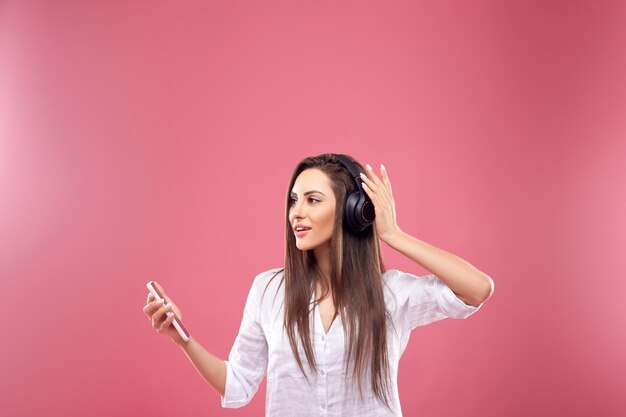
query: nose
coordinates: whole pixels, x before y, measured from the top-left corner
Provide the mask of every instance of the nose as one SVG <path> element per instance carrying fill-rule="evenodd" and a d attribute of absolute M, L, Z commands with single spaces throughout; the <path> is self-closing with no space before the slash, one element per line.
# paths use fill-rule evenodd
<path fill-rule="evenodd" d="M 297 218 L 300 219 L 304 217 L 303 214 L 303 203 L 302 205 L 299 201 L 295 203 L 290 207 L 290 213 L 292 221 Z"/>

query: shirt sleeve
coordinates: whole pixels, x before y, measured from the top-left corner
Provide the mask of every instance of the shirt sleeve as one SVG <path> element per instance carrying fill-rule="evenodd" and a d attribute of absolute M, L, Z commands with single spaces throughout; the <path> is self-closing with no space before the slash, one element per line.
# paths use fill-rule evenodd
<path fill-rule="evenodd" d="M 482 305 L 475 306 L 466 304 L 439 278 L 433 274 L 419 277 L 412 274 L 395 270 L 389 270 L 390 277 L 397 303 L 398 312 L 404 323 L 410 330 L 446 318 L 464 319 L 476 312 Z"/>
<path fill-rule="evenodd" d="M 227 373 L 224 394 L 221 398 L 221 404 L 223 408 L 239 408 L 249 403 L 257 391 L 259 385 L 266 373 L 268 360 L 268 345 L 260 321 L 260 307 L 258 293 L 258 277 L 257 275 L 248 295 L 239 332 L 235 340 L 227 361 L 224 361 L 227 367 Z"/>

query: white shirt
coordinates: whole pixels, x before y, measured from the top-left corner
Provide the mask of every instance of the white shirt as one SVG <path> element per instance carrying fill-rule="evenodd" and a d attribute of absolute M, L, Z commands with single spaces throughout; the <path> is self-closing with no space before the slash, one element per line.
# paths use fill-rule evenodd
<path fill-rule="evenodd" d="M 256 392 L 267 371 L 267 383 L 265 413 L 267 417 L 326 416 L 402 416 L 397 387 L 398 362 L 406 347 L 412 329 L 446 318 L 465 318 L 476 312 L 482 305 L 476 306 L 467 305 L 454 294 L 450 288 L 434 275 L 420 277 L 392 269 L 387 270 L 383 275 L 386 306 L 391 315 L 395 328 L 388 326 L 387 341 L 391 380 L 390 413 L 376 398 L 369 383 L 370 373 L 365 374 L 363 400 L 359 394 L 356 383 L 343 369 L 344 339 L 341 315 L 337 315 L 326 335 L 317 304 L 311 314 L 310 321 L 312 345 L 319 370 L 317 374 L 312 374 L 298 336 L 298 347 L 303 366 L 311 385 L 309 386 L 296 361 L 290 346 L 288 337 L 283 330 L 284 318 L 283 306 L 284 294 L 284 284 L 279 286 L 284 272 L 279 273 L 272 281 L 262 299 L 263 290 L 273 274 L 283 268 L 275 268 L 256 275 L 250 290 L 244 310 L 241 326 L 226 363 L 227 372 L 224 396 L 220 397 L 223 408 L 237 408 L 248 404 Z"/>

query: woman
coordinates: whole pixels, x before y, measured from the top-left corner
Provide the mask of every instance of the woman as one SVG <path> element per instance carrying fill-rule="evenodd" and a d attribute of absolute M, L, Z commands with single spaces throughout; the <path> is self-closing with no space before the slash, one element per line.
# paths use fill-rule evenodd
<path fill-rule="evenodd" d="M 266 271 L 256 276 L 248 296 L 240 329 L 226 362 L 208 353 L 194 338 L 185 343 L 171 325 L 172 317 L 165 318 L 168 311 L 173 311 L 181 317 L 180 311 L 166 295 L 167 305 L 158 305 L 150 294 L 144 309 L 156 330 L 170 337 L 181 346 L 200 373 L 220 394 L 223 407 L 242 407 L 251 400 L 267 372 L 266 416 L 402 416 L 397 387 L 398 364 L 412 329 L 447 317 L 465 318 L 477 311 L 493 292 L 494 286 L 491 278 L 460 258 L 408 235 L 398 227 L 390 180 L 382 163 L 380 178 L 368 164 L 366 170 L 353 158 L 346 155 L 323 154 L 304 159 L 295 169 L 287 189 L 285 267 Z M 393 269 L 385 270 L 381 256 L 379 239 L 433 273 L 420 277 Z"/>

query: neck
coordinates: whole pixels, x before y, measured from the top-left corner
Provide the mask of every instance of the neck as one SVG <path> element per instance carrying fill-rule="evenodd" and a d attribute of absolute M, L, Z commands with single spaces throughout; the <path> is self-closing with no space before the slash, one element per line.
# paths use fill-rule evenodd
<path fill-rule="evenodd" d="M 330 244 L 319 247 L 315 247 L 314 252 L 318 266 L 324 278 L 329 284 L 330 280 Z"/>

